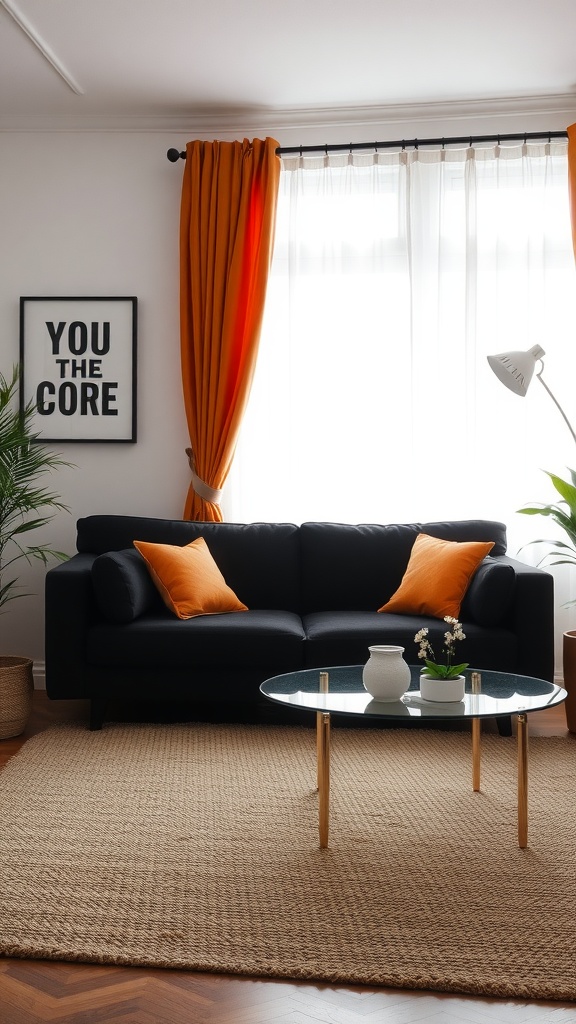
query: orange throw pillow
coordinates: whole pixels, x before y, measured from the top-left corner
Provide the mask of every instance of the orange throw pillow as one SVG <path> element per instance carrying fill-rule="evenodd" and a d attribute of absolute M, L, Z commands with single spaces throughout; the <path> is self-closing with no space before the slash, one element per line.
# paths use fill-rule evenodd
<path fill-rule="evenodd" d="M 153 580 L 168 608 L 182 620 L 201 615 L 248 610 L 227 584 L 214 560 L 204 539 L 200 537 L 185 546 L 177 546 L 134 541 L 134 545 L 145 560 Z"/>
<path fill-rule="evenodd" d="M 443 619 L 446 615 L 458 618 L 461 604 L 471 579 L 481 562 L 494 546 L 494 542 L 462 542 L 446 541 L 424 534 L 417 535 L 405 573 L 399 588 L 378 611 L 402 614 L 424 615 Z"/>

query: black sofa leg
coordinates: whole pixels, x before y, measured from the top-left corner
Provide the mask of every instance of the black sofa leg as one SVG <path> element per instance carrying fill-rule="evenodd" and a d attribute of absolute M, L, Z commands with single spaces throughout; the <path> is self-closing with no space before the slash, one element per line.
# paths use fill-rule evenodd
<path fill-rule="evenodd" d="M 496 720 L 499 734 L 502 736 L 512 736 L 512 720 L 511 716 L 505 716 L 503 717 L 498 717 Z"/>
<path fill-rule="evenodd" d="M 90 704 L 89 731 L 101 730 L 103 725 L 106 705 L 102 700 L 91 699 Z"/>

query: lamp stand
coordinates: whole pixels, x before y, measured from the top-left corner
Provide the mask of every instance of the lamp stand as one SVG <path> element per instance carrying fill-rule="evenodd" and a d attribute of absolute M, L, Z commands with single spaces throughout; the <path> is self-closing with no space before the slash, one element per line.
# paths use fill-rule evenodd
<path fill-rule="evenodd" d="M 565 413 L 554 395 L 548 386 L 542 378 L 543 366 L 542 369 L 535 374 L 555 404 L 563 418 L 573 438 L 576 444 L 576 434 L 569 421 Z"/>

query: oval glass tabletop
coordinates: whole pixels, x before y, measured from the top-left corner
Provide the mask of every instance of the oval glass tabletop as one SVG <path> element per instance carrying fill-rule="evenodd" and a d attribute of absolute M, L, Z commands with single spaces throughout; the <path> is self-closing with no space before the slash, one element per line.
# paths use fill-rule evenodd
<path fill-rule="evenodd" d="M 463 701 L 434 703 L 420 698 L 419 685 L 421 666 L 411 666 L 411 685 L 400 700 L 391 702 L 376 701 L 365 690 L 362 681 L 362 665 L 307 669 L 271 677 L 260 685 L 261 692 L 272 701 L 296 708 L 378 718 L 399 719 L 412 717 L 442 719 L 495 717 L 541 710 L 563 702 L 567 695 L 566 690 L 545 680 L 511 673 L 470 669 L 466 670 L 466 691 Z M 472 692 L 472 671 L 480 674 L 480 692 Z M 328 673 L 328 692 L 321 691 L 320 676 L 322 672 Z"/>

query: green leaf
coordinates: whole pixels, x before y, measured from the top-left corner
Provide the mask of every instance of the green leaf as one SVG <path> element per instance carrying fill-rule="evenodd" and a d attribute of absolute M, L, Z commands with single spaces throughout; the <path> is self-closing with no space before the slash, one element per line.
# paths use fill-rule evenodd
<path fill-rule="evenodd" d="M 551 480 L 555 488 L 564 500 L 569 506 L 572 512 L 576 512 L 576 486 L 564 480 L 555 474 L 545 471 Z"/>
<path fill-rule="evenodd" d="M 462 674 L 468 667 L 469 663 L 460 663 L 462 664 L 451 666 L 447 678 L 454 678 Z"/>
<path fill-rule="evenodd" d="M 13 534 L 17 535 L 37 529 L 47 524 L 52 517 L 45 517 L 27 521 L 22 523 L 13 530 Z"/>
<path fill-rule="evenodd" d="M 0 373 L 0 608 L 9 601 L 24 595 L 18 584 L 18 578 L 6 580 L 6 570 L 21 559 L 40 559 L 45 565 L 51 557 L 62 559 L 69 557 L 44 543 L 28 545 L 22 540 L 32 532 L 44 529 L 58 511 L 67 510 L 58 495 L 41 485 L 41 477 L 59 468 L 71 465 L 41 443 L 32 425 L 36 407 L 31 401 L 23 409 L 18 407 L 18 393 L 19 371 L 15 366 L 10 379 Z"/>
<path fill-rule="evenodd" d="M 515 510 L 520 514 L 531 515 L 538 515 L 549 516 L 553 514 L 556 510 L 554 506 L 546 505 L 540 506 L 530 506 Z"/>
<path fill-rule="evenodd" d="M 559 549 L 566 557 L 549 561 L 553 554 L 549 552 L 543 556 L 538 565 L 576 564 L 576 471 L 569 468 L 570 481 L 565 480 L 556 474 L 544 471 L 563 500 L 561 504 L 547 503 L 527 506 L 517 510 L 520 514 L 531 515 L 537 515 L 550 518 L 567 536 L 569 543 L 562 541 L 543 538 L 529 542 L 525 547 L 535 544 L 545 544 L 553 548 Z"/>
<path fill-rule="evenodd" d="M 428 674 L 435 678 L 440 678 L 438 679 L 446 678 L 447 666 L 435 663 L 425 658 L 425 664 L 426 668 L 422 668 L 422 672 L 427 671 Z"/>

